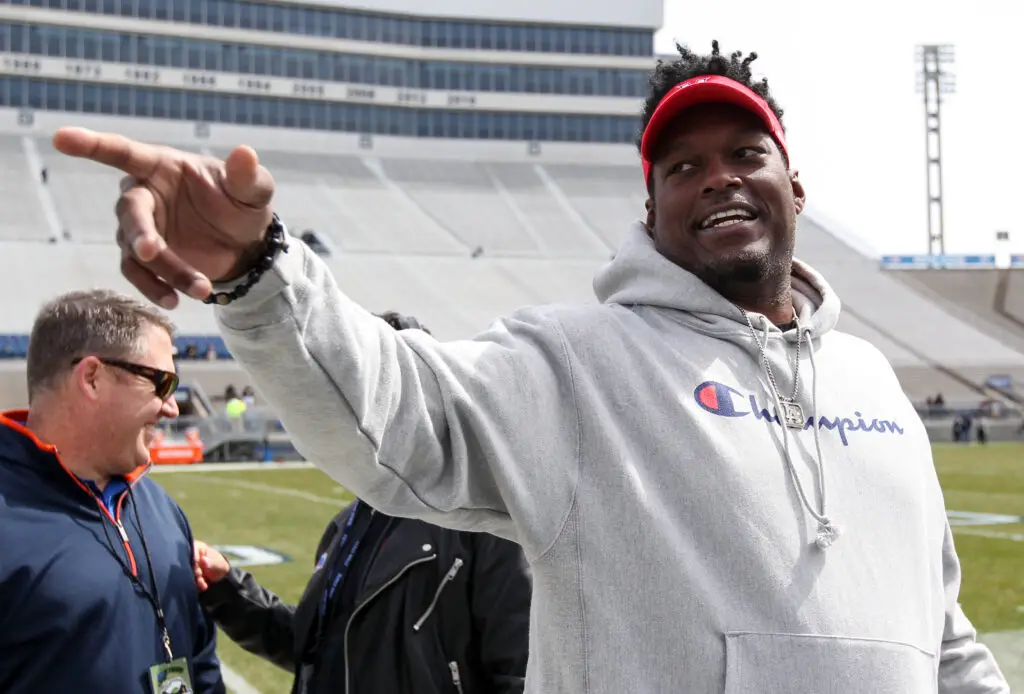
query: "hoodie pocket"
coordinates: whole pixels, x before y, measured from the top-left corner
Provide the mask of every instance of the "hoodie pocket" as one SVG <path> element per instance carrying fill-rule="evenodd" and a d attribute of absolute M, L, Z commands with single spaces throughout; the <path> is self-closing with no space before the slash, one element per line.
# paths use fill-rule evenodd
<path fill-rule="evenodd" d="M 444 577 L 436 590 L 430 603 L 425 611 L 413 625 L 413 630 L 418 632 L 422 627 L 424 623 L 434 610 L 441 595 L 444 589 L 456 576 L 464 563 L 461 558 L 456 558 L 451 567 Z"/>
<path fill-rule="evenodd" d="M 728 632 L 726 636 L 726 694 L 788 694 L 795 691 L 804 694 L 926 694 L 936 691 L 937 672 L 935 654 L 909 644 L 891 641 L 826 635 L 742 632 Z"/>

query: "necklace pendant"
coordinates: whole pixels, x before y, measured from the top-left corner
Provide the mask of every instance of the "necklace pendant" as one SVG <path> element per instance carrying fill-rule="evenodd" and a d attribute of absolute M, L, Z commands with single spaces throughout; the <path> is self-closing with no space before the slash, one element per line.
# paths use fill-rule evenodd
<path fill-rule="evenodd" d="M 794 401 L 786 399 L 781 399 L 781 404 L 782 412 L 780 413 L 784 424 L 789 428 L 799 430 L 804 428 L 806 424 L 806 420 L 801 405 Z"/>

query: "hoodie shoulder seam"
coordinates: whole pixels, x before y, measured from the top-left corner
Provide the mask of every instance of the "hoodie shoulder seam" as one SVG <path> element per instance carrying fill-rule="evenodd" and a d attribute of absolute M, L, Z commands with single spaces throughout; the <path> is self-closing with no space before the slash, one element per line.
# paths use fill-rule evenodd
<path fill-rule="evenodd" d="M 575 376 L 572 359 L 567 340 L 560 324 L 557 320 L 548 318 L 558 337 L 563 357 L 567 368 L 576 418 L 575 476 L 572 493 L 565 511 L 553 537 L 537 555 L 534 561 L 539 561 L 551 551 L 562 536 L 576 506 L 581 476 L 581 458 L 583 429 Z"/>
<path fill-rule="evenodd" d="M 582 662 L 582 694 L 590 694 L 589 650 L 589 640 L 585 592 L 583 586 L 583 575 L 584 561 L 582 544 L 579 540 L 580 511 L 578 497 L 582 472 L 582 447 L 583 428 L 572 358 L 567 339 L 561 325 L 557 320 L 548 318 L 558 337 L 569 376 L 569 380 L 576 417 L 576 477 L 569 503 L 557 530 L 551 541 L 537 556 L 534 562 L 541 561 L 554 547 L 565 532 L 570 520 L 575 516 L 576 539 L 574 556 L 576 565 L 577 594 L 579 610 L 580 642 L 580 655 Z"/>

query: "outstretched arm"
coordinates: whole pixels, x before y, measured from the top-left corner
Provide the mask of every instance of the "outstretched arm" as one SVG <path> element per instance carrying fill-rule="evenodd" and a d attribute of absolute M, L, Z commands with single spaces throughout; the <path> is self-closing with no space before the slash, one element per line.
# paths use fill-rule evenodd
<path fill-rule="evenodd" d="M 298 240 L 263 267 L 272 216 L 273 179 L 251 148 L 239 146 L 224 160 L 138 142 L 113 134 L 66 127 L 55 134 L 54 146 L 65 155 L 85 158 L 126 173 L 116 210 L 122 274 L 150 299 L 169 309 L 177 305 L 181 293 L 199 299 L 245 281 L 246 295 L 216 310 L 226 343 L 286 425 L 300 452 L 375 507 L 391 515 L 422 518 L 446 527 L 487 531 L 518 540 L 537 555 L 553 541 L 569 512 L 577 480 L 580 440 L 572 355 L 557 321 L 541 311 L 524 312 L 501 322 L 474 340 L 443 344 L 416 330 L 397 332 L 355 304 L 339 290 L 325 263 Z"/>
<path fill-rule="evenodd" d="M 397 331 L 350 300 L 340 290 L 323 260 L 296 241 L 244 298 L 216 310 L 225 342 L 278 413 L 302 454 L 376 508 L 391 515 L 420 518 L 447 527 L 489 532 L 522 542 L 530 550 L 552 542 L 567 513 L 575 487 L 580 433 L 569 349 L 558 324 L 542 311 L 525 311 L 499 322 L 474 340 L 441 343 L 420 330 Z"/>

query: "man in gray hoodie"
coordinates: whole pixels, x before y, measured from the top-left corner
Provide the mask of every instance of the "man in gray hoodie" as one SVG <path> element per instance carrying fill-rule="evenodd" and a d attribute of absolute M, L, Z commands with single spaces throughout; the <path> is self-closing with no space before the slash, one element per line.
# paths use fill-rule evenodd
<path fill-rule="evenodd" d="M 835 330 L 841 302 L 818 272 L 791 257 L 805 190 L 790 162 L 779 110 L 764 84 L 751 81 L 750 57 L 720 55 L 716 44 L 708 57 L 681 48 L 679 60 L 658 66 L 644 110 L 640 152 L 649 195 L 645 219 L 633 225 L 621 250 L 594 280 L 599 305 L 523 309 L 471 340 L 441 343 L 421 331 L 395 332 L 342 294 L 323 261 L 291 237 L 270 209 L 273 181 L 249 147 L 239 147 L 222 161 L 78 129 L 57 132 L 57 149 L 126 171 L 118 212 L 123 274 L 149 298 L 171 308 L 179 290 L 218 305 L 217 317 L 228 346 L 281 416 L 303 454 L 384 513 L 505 536 L 523 545 L 535 576 L 527 691 L 536 694 L 790 693 L 897 694 L 1008 692 L 1001 672 L 958 605 L 960 570 L 924 428 L 882 354 L 868 343 Z"/>

